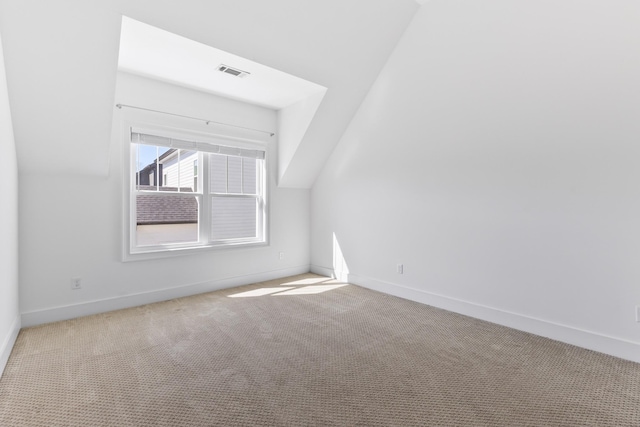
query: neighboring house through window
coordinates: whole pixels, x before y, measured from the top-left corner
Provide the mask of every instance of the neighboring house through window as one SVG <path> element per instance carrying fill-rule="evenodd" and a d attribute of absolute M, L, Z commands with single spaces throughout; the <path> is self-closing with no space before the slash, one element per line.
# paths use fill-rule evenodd
<path fill-rule="evenodd" d="M 193 175 L 194 177 L 193 188 L 196 189 L 198 188 L 198 159 L 194 159 L 193 162 Z"/>

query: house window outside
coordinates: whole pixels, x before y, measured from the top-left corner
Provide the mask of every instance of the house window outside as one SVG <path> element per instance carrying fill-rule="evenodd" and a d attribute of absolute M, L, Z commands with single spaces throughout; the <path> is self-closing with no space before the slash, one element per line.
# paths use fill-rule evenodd
<path fill-rule="evenodd" d="M 207 142 L 184 140 L 146 133 L 131 131 L 131 173 L 129 221 L 129 246 L 131 254 L 169 251 L 205 247 L 224 247 L 264 243 L 266 239 L 265 150 L 214 144 Z"/>
<path fill-rule="evenodd" d="M 194 190 L 197 190 L 198 188 L 198 159 L 194 159 L 193 164 L 193 177 L 194 175 L 193 182 L 193 186 Z"/>

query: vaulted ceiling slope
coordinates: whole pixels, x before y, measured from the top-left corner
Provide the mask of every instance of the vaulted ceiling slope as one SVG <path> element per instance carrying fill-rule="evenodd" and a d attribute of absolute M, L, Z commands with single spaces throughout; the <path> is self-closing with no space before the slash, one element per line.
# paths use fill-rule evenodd
<path fill-rule="evenodd" d="M 60 0 L 53 2 L 34 0 L 0 0 L 0 28 L 4 50 L 20 173 L 71 173 L 108 175 L 108 157 L 116 78 L 121 18 L 124 15 L 327 87 L 327 92 L 300 143 L 287 153 L 288 168 L 280 174 L 281 185 L 308 189 L 311 185 L 419 6 L 414 0 L 335 0 L 313 1 L 287 0 L 190 0 L 158 2 L 153 0 L 130 1 L 126 0 Z"/>

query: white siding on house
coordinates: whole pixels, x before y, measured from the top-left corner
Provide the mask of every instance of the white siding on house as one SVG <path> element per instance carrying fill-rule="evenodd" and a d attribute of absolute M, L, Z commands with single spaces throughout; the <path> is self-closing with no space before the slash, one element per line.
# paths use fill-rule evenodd
<path fill-rule="evenodd" d="M 170 187 L 191 188 L 193 192 L 197 190 L 194 187 L 194 161 L 198 161 L 198 153 L 194 151 L 189 151 L 181 150 L 167 161 L 163 163 L 163 175 L 166 176 L 167 181 L 162 184 L 166 187 Z"/>

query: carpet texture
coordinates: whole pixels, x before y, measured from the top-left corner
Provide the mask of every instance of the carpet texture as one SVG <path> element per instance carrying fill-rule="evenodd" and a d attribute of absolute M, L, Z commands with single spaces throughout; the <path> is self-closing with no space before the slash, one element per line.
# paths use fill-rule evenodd
<path fill-rule="evenodd" d="M 0 426 L 617 426 L 640 426 L 640 365 L 518 331 L 313 275 L 303 275 L 46 325 L 22 330 L 0 382 Z"/>

